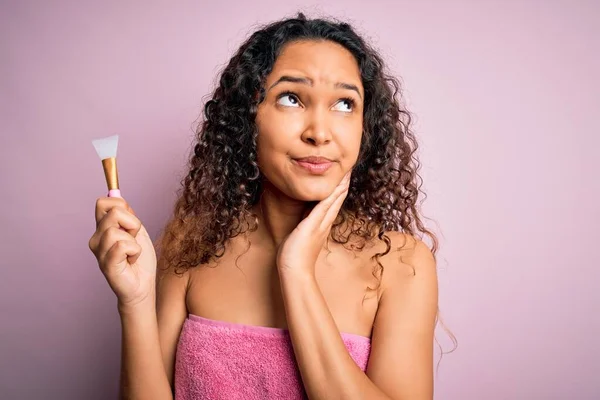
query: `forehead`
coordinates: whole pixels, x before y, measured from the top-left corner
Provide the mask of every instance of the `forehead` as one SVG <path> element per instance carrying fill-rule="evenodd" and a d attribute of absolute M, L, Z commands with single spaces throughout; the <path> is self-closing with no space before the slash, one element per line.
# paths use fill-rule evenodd
<path fill-rule="evenodd" d="M 337 82 L 345 82 L 354 84 L 362 90 L 362 85 L 358 63 L 352 54 L 341 45 L 330 41 L 307 41 L 293 42 L 285 45 L 277 59 L 271 72 L 267 77 L 267 86 L 283 75 L 302 75 L 311 79 L 317 84 L 333 84 Z"/>

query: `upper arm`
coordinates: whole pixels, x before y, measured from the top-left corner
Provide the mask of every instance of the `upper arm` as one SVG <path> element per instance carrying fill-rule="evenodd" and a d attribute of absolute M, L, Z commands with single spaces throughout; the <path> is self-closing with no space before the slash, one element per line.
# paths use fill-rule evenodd
<path fill-rule="evenodd" d="M 434 331 L 438 307 L 438 291 L 435 259 L 429 249 L 422 241 L 409 239 L 406 248 L 398 251 L 392 251 L 381 259 L 384 270 L 384 282 L 383 291 L 374 324 L 372 338 L 371 353 L 366 373 L 379 388 L 394 399 L 433 399 L 433 351 Z M 389 234 L 393 245 L 402 234 Z"/>
<path fill-rule="evenodd" d="M 187 288 L 189 280 L 189 271 L 182 275 L 177 275 L 170 269 L 166 270 L 159 270 L 157 277 L 157 316 L 160 345 L 164 367 L 168 377 L 171 388 L 173 388 L 174 368 L 176 350 L 182 326 L 187 316 L 186 297 Z"/>

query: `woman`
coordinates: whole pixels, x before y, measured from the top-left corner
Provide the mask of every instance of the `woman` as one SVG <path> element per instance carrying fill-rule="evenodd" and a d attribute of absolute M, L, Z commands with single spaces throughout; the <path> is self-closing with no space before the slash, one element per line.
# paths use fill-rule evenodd
<path fill-rule="evenodd" d="M 431 399 L 433 395 L 433 336 L 437 312 L 436 237 L 424 227 L 417 212 L 418 182 L 415 138 L 409 130 L 410 116 L 399 104 L 397 80 L 386 75 L 382 60 L 347 24 L 317 19 L 309 20 L 302 13 L 296 18 L 276 22 L 255 32 L 241 47 L 224 70 L 212 98 L 207 102 L 187 175 L 172 217 L 158 243 L 158 263 L 151 238 L 124 199 L 99 198 L 96 205 L 97 228 L 89 244 L 117 298 L 123 331 L 122 377 L 121 390 L 125 398 L 148 399 L 191 398 Z M 433 239 L 432 251 L 415 236 L 419 230 Z"/>

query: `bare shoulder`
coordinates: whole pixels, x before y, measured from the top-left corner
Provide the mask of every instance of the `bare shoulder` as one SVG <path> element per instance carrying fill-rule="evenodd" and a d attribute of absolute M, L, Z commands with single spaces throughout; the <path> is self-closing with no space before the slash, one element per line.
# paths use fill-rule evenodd
<path fill-rule="evenodd" d="M 415 281 L 419 281 L 421 285 L 437 285 L 436 260 L 434 255 L 426 243 L 412 235 L 396 231 L 389 231 L 385 234 L 390 240 L 390 249 L 388 253 L 380 257 L 380 261 L 385 270 L 382 282 L 383 290 L 393 286 L 409 284 Z"/>
<path fill-rule="evenodd" d="M 391 250 L 379 259 L 384 268 L 382 280 L 383 291 L 373 327 L 372 347 L 367 374 L 375 384 L 393 398 L 428 399 L 433 398 L 433 343 L 438 299 L 436 265 L 435 257 L 424 242 L 412 236 L 398 232 L 386 232 Z"/>

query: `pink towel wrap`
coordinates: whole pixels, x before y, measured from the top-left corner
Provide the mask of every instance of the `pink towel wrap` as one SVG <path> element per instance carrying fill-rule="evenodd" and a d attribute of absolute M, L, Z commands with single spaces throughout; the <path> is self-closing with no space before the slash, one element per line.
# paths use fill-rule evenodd
<path fill-rule="evenodd" d="M 275 328 L 253 326 L 213 320 L 190 314 L 183 325 L 177 349 L 175 365 L 175 400 L 211 400 L 226 399 L 230 400 L 279 399 L 291 400 L 307 398 L 296 362 L 288 330 Z M 340 333 L 349 353 L 361 370 L 365 372 L 370 352 L 371 339 L 356 334 Z"/>

